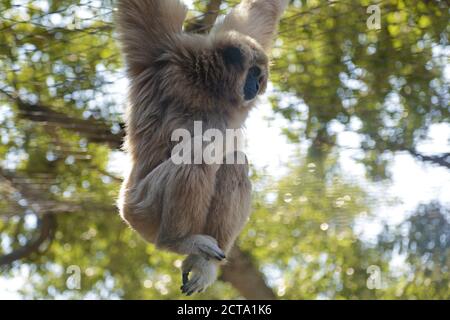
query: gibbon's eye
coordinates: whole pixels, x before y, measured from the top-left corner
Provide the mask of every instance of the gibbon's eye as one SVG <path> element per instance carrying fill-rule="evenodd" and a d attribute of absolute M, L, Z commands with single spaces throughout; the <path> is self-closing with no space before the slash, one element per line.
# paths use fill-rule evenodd
<path fill-rule="evenodd" d="M 248 101 L 254 99 L 257 95 L 259 91 L 260 87 L 261 77 L 261 69 L 255 66 L 249 69 L 245 83 L 244 88 L 244 97 L 246 101 Z"/>
<path fill-rule="evenodd" d="M 243 65 L 244 57 L 240 49 L 236 47 L 230 46 L 231 47 L 227 47 L 222 51 L 224 61 L 226 65 L 242 66 Z"/>

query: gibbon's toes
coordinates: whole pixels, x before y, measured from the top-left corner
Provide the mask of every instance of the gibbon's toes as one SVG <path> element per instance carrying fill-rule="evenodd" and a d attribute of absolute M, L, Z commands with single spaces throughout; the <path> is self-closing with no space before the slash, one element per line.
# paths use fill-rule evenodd
<path fill-rule="evenodd" d="M 202 286 L 201 279 L 202 278 L 201 274 L 197 274 L 193 276 L 191 280 L 190 280 L 185 284 L 181 287 L 181 289 L 182 293 L 187 295 L 188 296 L 192 295 L 194 293 L 198 292 L 205 287 Z"/>
<path fill-rule="evenodd" d="M 182 273 L 182 282 L 184 286 L 188 281 L 189 275 L 192 269 L 198 265 L 200 265 L 199 264 L 203 258 L 199 255 L 193 254 L 187 256 L 187 258 L 183 261 L 181 269 Z"/>
<path fill-rule="evenodd" d="M 189 272 L 184 272 L 186 273 L 182 273 L 182 284 L 181 289 L 186 285 L 189 279 Z"/>
<path fill-rule="evenodd" d="M 190 295 L 197 293 L 202 292 L 209 286 L 214 282 L 217 277 L 217 263 L 206 259 L 202 256 L 198 255 L 190 255 L 183 261 L 182 270 L 182 280 L 183 284 L 180 288 L 183 294 Z"/>
<path fill-rule="evenodd" d="M 181 286 L 181 290 L 184 295 L 189 296 L 195 293 L 200 293 L 205 291 L 207 287 L 211 285 L 211 280 L 206 276 L 202 274 L 195 274 L 185 285 Z"/>

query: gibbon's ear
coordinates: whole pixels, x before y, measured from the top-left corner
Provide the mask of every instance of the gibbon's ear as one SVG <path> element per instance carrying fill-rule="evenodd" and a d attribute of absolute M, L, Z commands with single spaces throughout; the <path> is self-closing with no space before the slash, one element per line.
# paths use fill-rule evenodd
<path fill-rule="evenodd" d="M 229 47 L 225 47 L 222 51 L 222 56 L 226 66 L 229 66 L 242 67 L 244 62 L 244 58 L 243 54 L 239 48 L 234 46 L 227 46 Z"/>
<path fill-rule="evenodd" d="M 213 34 L 219 34 L 225 32 L 234 30 L 251 37 L 257 41 L 265 50 L 269 50 L 281 16 L 289 3 L 289 0 L 242 0 L 242 2 L 236 7 L 224 18 L 217 22 L 211 32 Z"/>

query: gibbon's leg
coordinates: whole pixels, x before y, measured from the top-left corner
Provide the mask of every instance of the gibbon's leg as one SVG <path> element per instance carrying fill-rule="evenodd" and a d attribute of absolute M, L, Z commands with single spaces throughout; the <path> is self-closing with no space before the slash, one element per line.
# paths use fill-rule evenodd
<path fill-rule="evenodd" d="M 251 197 L 251 184 L 248 177 L 248 164 L 226 164 L 221 166 L 217 174 L 215 192 L 211 204 L 207 219 L 205 233 L 218 240 L 219 247 L 228 253 L 236 238 L 248 219 L 250 213 Z M 183 285 L 181 288 L 182 292 L 189 295 L 195 292 L 201 292 L 215 281 L 219 264 L 217 261 L 208 260 L 201 256 L 195 255 L 189 255 L 183 263 L 182 270 L 182 275 Z M 188 273 L 192 272 L 190 279 Z"/>
<path fill-rule="evenodd" d="M 135 186 L 130 188 L 124 199 L 123 218 L 146 239 L 155 243 L 158 247 L 181 254 L 197 254 L 209 259 L 223 260 L 225 256 L 214 238 L 208 235 L 202 234 L 205 228 L 206 221 L 209 207 L 214 191 L 216 179 L 216 175 L 219 165 L 194 164 L 175 164 L 172 159 L 168 159 L 157 167 Z M 155 210 L 160 210 L 159 221 L 156 222 L 158 229 L 153 235 L 148 232 L 155 229 L 155 219 L 154 214 Z"/>
<path fill-rule="evenodd" d="M 216 24 L 212 30 L 212 34 L 230 31 L 234 30 L 251 37 L 260 43 L 261 46 L 266 50 L 270 49 L 271 44 L 281 16 L 289 3 L 289 0 L 242 0 L 240 4 L 233 9 L 224 19 Z"/>
<path fill-rule="evenodd" d="M 251 206 L 251 184 L 248 175 L 248 164 L 223 164 L 217 173 L 215 192 L 211 201 L 211 204 L 207 218 L 205 233 L 217 239 L 219 246 L 223 249 L 225 253 L 229 252 L 235 240 L 249 218 Z"/>
<path fill-rule="evenodd" d="M 175 34 L 182 32 L 182 28 L 187 12 L 186 6 L 180 0 L 118 0 L 116 20 L 119 37 L 125 57 L 129 75 L 136 76 L 148 66 L 160 54 L 161 46 L 173 40 Z"/>

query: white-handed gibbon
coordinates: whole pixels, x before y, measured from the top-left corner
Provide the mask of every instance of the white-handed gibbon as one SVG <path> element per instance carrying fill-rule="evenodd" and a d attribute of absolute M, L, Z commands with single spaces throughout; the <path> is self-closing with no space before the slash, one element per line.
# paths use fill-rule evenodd
<path fill-rule="evenodd" d="M 251 190 L 247 164 L 175 164 L 171 159 L 171 151 L 175 145 L 171 138 L 173 131 L 181 128 L 193 131 L 194 121 L 202 121 L 204 129 L 214 128 L 222 131 L 241 128 L 258 95 L 265 91 L 269 72 L 267 52 L 270 48 L 279 20 L 289 0 L 244 0 L 227 15 L 216 24 L 208 35 L 191 34 L 182 31 L 187 9 L 179 0 L 118 0 L 117 25 L 130 83 L 126 119 L 126 135 L 125 148 L 131 157 L 132 167 L 122 186 L 119 201 L 120 212 L 123 219 L 145 239 L 160 248 L 188 256 L 182 264 L 182 292 L 189 295 L 195 292 L 200 292 L 216 280 L 218 266 L 225 258 L 250 214 Z"/>

